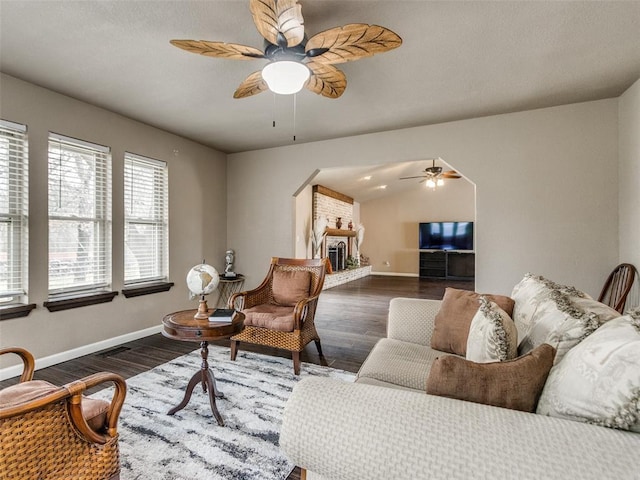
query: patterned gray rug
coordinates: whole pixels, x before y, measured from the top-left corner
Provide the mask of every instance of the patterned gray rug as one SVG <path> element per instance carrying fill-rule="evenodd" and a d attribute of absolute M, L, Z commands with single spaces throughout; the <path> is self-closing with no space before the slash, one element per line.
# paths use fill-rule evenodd
<path fill-rule="evenodd" d="M 285 480 L 294 467 L 280 450 L 278 444 L 282 413 L 288 396 L 297 381 L 308 376 L 329 376 L 352 382 L 355 374 L 311 364 L 303 363 L 300 377 L 294 377 L 291 359 L 239 352 L 236 362 L 229 361 L 229 348 L 209 346 L 209 361 L 217 380 L 217 385 L 226 397 L 215 401 L 226 425 L 220 427 L 213 417 L 207 396 L 199 384 L 195 389 L 188 405 L 171 417 L 165 413 L 181 401 L 187 382 L 201 365 L 200 350 L 195 351 L 127 380 L 128 392 L 119 423 L 121 463 L 121 480 L 203 480 L 226 479 L 251 480 Z M 97 398 L 109 398 L 110 392 L 103 390 L 93 396 Z"/>

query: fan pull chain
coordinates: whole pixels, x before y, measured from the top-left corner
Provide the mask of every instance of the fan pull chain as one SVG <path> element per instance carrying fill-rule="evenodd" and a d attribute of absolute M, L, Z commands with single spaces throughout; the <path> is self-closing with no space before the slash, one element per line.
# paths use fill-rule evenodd
<path fill-rule="evenodd" d="M 276 95 L 277 94 L 273 93 L 272 116 L 272 127 L 275 128 L 276 126 L 275 116 L 276 106 Z"/>
<path fill-rule="evenodd" d="M 293 140 L 295 143 L 296 139 L 296 116 L 297 98 L 297 94 L 294 94 L 293 97 Z"/>

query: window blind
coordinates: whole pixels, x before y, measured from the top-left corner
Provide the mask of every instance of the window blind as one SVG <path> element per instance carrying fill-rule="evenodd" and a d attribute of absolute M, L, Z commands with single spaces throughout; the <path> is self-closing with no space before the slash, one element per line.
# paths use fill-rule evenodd
<path fill-rule="evenodd" d="M 164 280 L 168 279 L 168 170 L 167 163 L 125 152 L 124 179 L 125 241 L 125 285 Z"/>
<path fill-rule="evenodd" d="M 91 291 L 108 287 L 111 282 L 111 159 L 110 148 L 56 134 L 50 132 L 48 154 L 49 272 L 49 295 L 64 293 Z"/>
<path fill-rule="evenodd" d="M 0 120 L 0 303 L 9 303 L 21 301 L 21 296 L 26 294 L 28 265 L 28 151 L 26 126 L 7 121 Z"/>

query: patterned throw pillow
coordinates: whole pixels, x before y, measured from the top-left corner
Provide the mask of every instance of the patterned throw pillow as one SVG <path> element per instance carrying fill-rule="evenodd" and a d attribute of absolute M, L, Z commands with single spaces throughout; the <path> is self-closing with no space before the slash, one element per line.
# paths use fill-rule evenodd
<path fill-rule="evenodd" d="M 479 307 L 478 300 L 482 294 L 471 291 L 461 290 L 453 288 L 446 288 L 440 309 L 434 319 L 434 331 L 431 338 L 431 348 L 441 351 L 465 356 L 469 331 L 471 322 Z M 490 300 L 497 304 L 510 315 L 513 310 L 513 300 L 507 296 L 483 294 Z"/>
<path fill-rule="evenodd" d="M 609 321 L 571 350 L 560 364 L 554 366 L 550 373 L 542 393 L 537 409 L 537 413 L 609 427 L 640 432 L 640 309 L 629 314 Z"/>
<path fill-rule="evenodd" d="M 555 364 L 559 363 L 568 351 L 592 333 L 605 322 L 620 316 L 618 312 L 603 304 L 592 299 L 587 295 L 572 287 L 557 284 L 542 277 L 529 274 L 514 288 L 512 295 L 514 301 L 514 318 L 519 336 L 519 355 L 526 353 L 543 343 L 548 343 L 557 349 Z"/>
<path fill-rule="evenodd" d="M 466 354 L 466 360 L 482 363 L 508 360 L 517 357 L 517 331 L 514 323 L 507 313 L 494 302 L 490 301 L 487 297 L 481 296 L 479 300 L 480 306 L 477 312 L 472 319 L 467 341 Z"/>

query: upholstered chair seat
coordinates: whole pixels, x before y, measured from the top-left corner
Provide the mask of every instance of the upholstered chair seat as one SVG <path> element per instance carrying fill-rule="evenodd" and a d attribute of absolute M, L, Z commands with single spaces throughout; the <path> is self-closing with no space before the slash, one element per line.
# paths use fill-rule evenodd
<path fill-rule="evenodd" d="M 246 309 L 242 310 L 245 316 L 244 325 L 266 328 L 277 331 L 290 332 L 294 331 L 294 307 L 284 306 L 272 304 L 262 304 Z"/>

